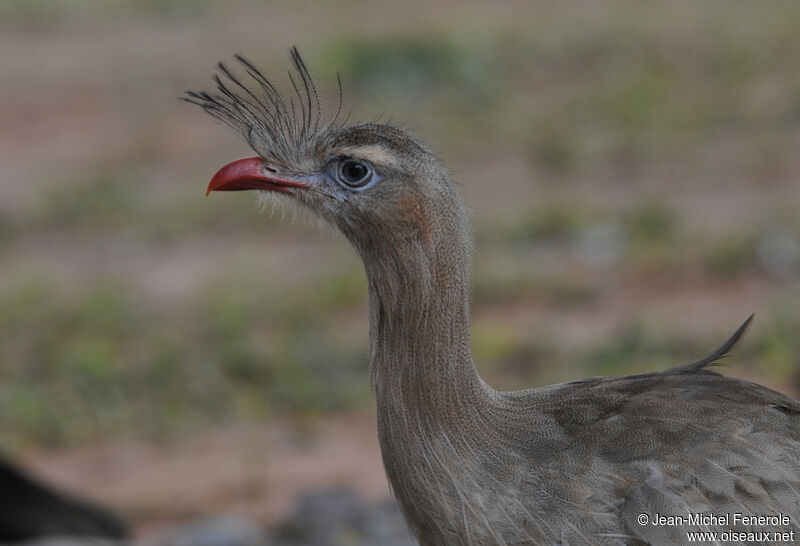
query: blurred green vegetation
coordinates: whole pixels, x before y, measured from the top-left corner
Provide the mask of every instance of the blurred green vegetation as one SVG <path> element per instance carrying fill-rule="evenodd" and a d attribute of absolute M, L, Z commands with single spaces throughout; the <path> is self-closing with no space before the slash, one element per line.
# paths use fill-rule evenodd
<path fill-rule="evenodd" d="M 144 305 L 118 283 L 84 288 L 80 293 L 61 294 L 42 280 L 22 280 L 5 290 L 0 300 L 0 327 L 4 342 L 0 348 L 0 418 L 7 441 L 32 441 L 48 445 L 112 434 L 122 429 L 160 437 L 191 429 L 193 423 L 262 419 L 276 412 L 317 412 L 349 409 L 363 405 L 368 387 L 365 379 L 367 366 L 363 341 L 336 330 L 331 316 L 363 303 L 363 279 L 351 274 L 317 290 L 276 293 L 244 285 L 215 284 L 200 292 L 196 301 L 171 313 Z"/>
<path fill-rule="evenodd" d="M 461 12 L 359 24 L 360 2 L 320 2 L 317 8 L 347 15 L 349 24 L 310 23 L 300 50 L 334 103 L 336 71 L 342 76 L 346 109 L 357 110 L 352 119 L 387 119 L 418 131 L 446 158 L 475 213 L 477 248 L 473 283 L 475 315 L 493 314 L 497 321 L 478 320 L 472 332 L 475 357 L 489 381 L 509 389 L 592 375 L 641 372 L 689 361 L 710 351 L 742 317 L 727 309 L 745 287 L 757 285 L 761 318 L 735 359 L 779 385 L 798 380 L 798 331 L 800 298 L 784 296 L 800 281 L 800 260 L 792 257 L 792 242 L 800 241 L 800 203 L 796 199 L 798 127 L 800 123 L 800 4 L 729 2 L 723 5 L 680 2 L 657 5 L 628 2 L 541 5 L 479 19 Z M 122 144 L 99 146 L 116 135 L 103 132 L 93 156 L 36 170 L 14 185 L 31 191 L 10 197 L 0 209 L 0 419 L 1 443 L 53 445 L 132 433 L 167 439 L 209 424 L 361 408 L 370 404 L 367 368 L 365 281 L 354 254 L 340 241 L 257 211 L 251 196 L 237 194 L 202 200 L 203 185 L 219 161 L 244 150 L 237 140 L 211 123 L 189 124 L 203 115 L 172 99 L 185 87 L 201 80 L 215 60 L 238 50 L 252 57 L 285 88 L 286 44 L 272 41 L 271 20 L 303 21 L 307 9 L 293 3 L 163 1 L 51 2 L 23 1 L 0 2 L 0 26 L 27 50 L 57 31 L 74 40 L 73 21 L 106 22 L 111 39 L 78 52 L 101 50 L 104 57 L 90 61 L 55 58 L 52 67 L 35 58 L 7 77 L 19 94 L 0 102 L 0 115 L 25 105 L 45 128 L 30 145 L 45 157 L 63 140 L 94 142 L 69 115 L 71 102 L 53 109 L 51 95 L 67 101 L 76 87 L 91 106 L 78 117 L 91 128 L 91 114 L 112 119 Z M 699 333 L 680 323 L 658 323 L 635 302 L 614 300 L 646 293 L 703 291 L 708 286 L 719 295 L 718 322 Z M 606 309 L 619 311 L 601 338 L 574 344 L 569 325 L 592 321 Z M 169 299 L 145 273 L 171 258 L 180 261 L 179 282 L 162 282 L 181 294 Z M 296 250 L 307 239 L 325 239 L 335 250 L 309 257 Z M 504 317 L 513 312 L 541 329 L 515 330 Z M 269 275 L 240 257 L 259 252 L 272 267 Z M 218 38 L 217 27 L 237 29 L 236 40 Z M 91 78 L 106 59 L 113 59 L 99 84 Z M 145 48 L 153 36 L 158 59 Z M 58 158 L 81 155 L 69 146 Z M 135 41 L 124 33 L 128 24 L 136 30 Z M 158 30 L 178 36 L 171 43 Z"/>
<path fill-rule="evenodd" d="M 368 100 L 375 112 L 413 111 L 413 121 L 426 120 L 442 139 L 496 138 L 531 148 L 531 159 L 556 174 L 577 169 L 597 169 L 599 160 L 624 169 L 650 162 L 682 158 L 685 153 L 702 154 L 709 139 L 726 138 L 789 133 L 800 117 L 800 79 L 788 75 L 800 58 L 795 24 L 799 9 L 787 3 L 775 3 L 768 10 L 741 2 L 730 4 L 723 17 L 718 7 L 676 4 L 674 9 L 616 2 L 604 9 L 586 8 L 583 16 L 558 9 L 546 10 L 524 30 L 509 20 L 505 28 L 490 33 L 471 26 L 440 29 L 436 34 L 405 29 L 387 36 L 343 39 L 320 55 L 323 68 L 340 71 L 350 91 Z M 773 138 L 769 144 L 783 148 L 790 144 Z"/>

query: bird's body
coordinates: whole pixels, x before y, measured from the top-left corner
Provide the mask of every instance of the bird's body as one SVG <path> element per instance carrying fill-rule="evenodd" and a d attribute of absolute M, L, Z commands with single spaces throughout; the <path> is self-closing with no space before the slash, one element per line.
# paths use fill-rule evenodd
<path fill-rule="evenodd" d="M 244 136 L 261 157 L 230 163 L 213 178 L 208 190 L 260 189 L 281 192 L 341 230 L 357 250 L 366 270 L 370 304 L 370 362 L 378 412 L 378 431 L 386 473 L 414 535 L 424 544 L 687 544 L 689 531 L 795 532 L 800 541 L 800 403 L 759 385 L 721 376 L 707 368 L 741 336 L 744 326 L 718 352 L 696 363 L 666 371 L 625 377 L 591 379 L 525 391 L 499 392 L 480 379 L 471 356 L 469 326 L 469 280 L 470 230 L 462 202 L 446 170 L 425 146 L 405 131 L 387 125 L 322 125 L 315 86 L 295 51 L 297 102 L 284 99 L 251 64 L 239 59 L 260 89 L 253 91 L 221 65 L 229 84 L 218 81 L 219 95 L 189 93 L 188 98 Z M 786 517 L 780 524 L 733 521 L 734 515 Z M 694 521 L 652 524 L 659 517 L 695 517 Z M 696 518 L 729 515 L 729 521 Z"/>
<path fill-rule="evenodd" d="M 465 426 L 427 428 L 425 422 L 412 424 L 413 434 L 392 433 L 398 441 L 381 436 L 385 463 L 396 492 L 422 544 L 684 544 L 692 531 L 786 531 L 797 530 L 800 436 L 798 429 L 799 403 L 770 390 L 704 370 L 687 374 L 671 370 L 632 377 L 594 379 L 520 392 L 487 392 L 485 402 L 466 415 Z M 758 525 L 733 524 L 734 514 L 787 516 L 781 525 L 772 520 Z M 681 517 L 680 523 L 654 525 L 658 517 Z M 716 515 L 721 519 L 689 521 L 688 515 Z M 640 514 L 647 514 L 649 523 L 640 523 Z"/>

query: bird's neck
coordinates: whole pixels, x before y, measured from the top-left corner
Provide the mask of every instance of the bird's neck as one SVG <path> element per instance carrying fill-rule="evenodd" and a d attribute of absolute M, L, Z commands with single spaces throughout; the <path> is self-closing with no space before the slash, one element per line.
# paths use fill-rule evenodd
<path fill-rule="evenodd" d="M 485 385 L 477 373 L 470 349 L 469 276 L 468 252 L 444 243 L 433 249 L 412 247 L 395 259 L 366 263 L 370 302 L 370 352 L 372 379 L 380 410 L 403 413 L 406 417 L 420 413 L 427 420 L 432 414 L 445 423 L 450 417 L 460 421 L 463 412 L 472 409 L 484 394 Z"/>
<path fill-rule="evenodd" d="M 429 252 L 422 248 L 408 248 L 398 259 L 364 260 L 367 272 L 370 302 L 370 350 L 373 384 L 377 400 L 379 438 L 385 469 L 406 518 L 419 538 L 436 536 L 437 523 L 452 517 L 441 504 L 429 501 L 445 495 L 456 499 L 461 488 L 450 466 L 462 469 L 476 468 L 475 454 L 484 451 L 475 442 L 492 435 L 488 431 L 492 391 L 478 375 L 471 356 L 469 330 L 469 293 L 468 252 L 451 241 Z"/>

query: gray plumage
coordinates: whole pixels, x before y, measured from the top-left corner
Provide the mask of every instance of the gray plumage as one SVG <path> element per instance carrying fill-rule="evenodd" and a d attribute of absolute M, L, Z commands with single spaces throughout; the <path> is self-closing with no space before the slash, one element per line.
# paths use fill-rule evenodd
<path fill-rule="evenodd" d="M 292 56 L 301 84 L 295 86 L 300 105 L 294 111 L 252 64 L 239 59 L 256 86 L 248 86 L 226 68 L 220 67 L 228 83 L 217 80 L 221 94 L 189 93 L 188 98 L 244 136 L 264 161 L 263 171 L 304 184 L 269 195 L 299 203 L 342 231 L 356 249 L 366 269 L 369 294 L 371 376 L 377 400 L 379 438 L 388 478 L 414 535 L 423 544 L 684 544 L 689 530 L 793 531 L 800 537 L 800 402 L 759 385 L 723 376 L 709 369 L 740 338 L 750 319 L 710 357 L 666 371 L 621 377 L 597 378 L 515 392 L 496 392 L 479 377 L 471 356 L 469 325 L 469 283 L 470 229 L 462 202 L 448 173 L 431 151 L 407 132 L 388 125 L 364 124 L 347 126 L 322 122 L 315 87 L 295 50 Z M 703 513 L 719 516 L 736 514 L 789 517 L 789 525 L 738 525 L 707 521 L 692 525 L 641 525 L 638 515 L 686 516 Z M 349 186 L 346 169 L 355 162 L 367 169 L 371 177 L 362 187 Z"/>

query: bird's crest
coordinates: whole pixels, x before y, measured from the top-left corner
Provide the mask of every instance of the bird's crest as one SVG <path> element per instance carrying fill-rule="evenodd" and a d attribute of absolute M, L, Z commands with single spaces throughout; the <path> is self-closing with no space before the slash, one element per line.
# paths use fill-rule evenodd
<path fill-rule="evenodd" d="M 258 154 L 268 161 L 287 167 L 292 166 L 299 154 L 306 153 L 318 135 L 338 124 L 342 105 L 341 81 L 337 75 L 339 94 L 338 106 L 335 115 L 328 121 L 323 120 L 324 114 L 318 89 L 296 47 L 292 47 L 290 54 L 294 70 L 287 73 L 294 92 L 285 96 L 247 59 L 237 53 L 234 57 L 250 78 L 244 81 L 222 62 L 217 65 L 219 73 L 212 76 L 218 88 L 216 93 L 187 91 L 181 100 L 197 105 L 241 135 Z"/>

